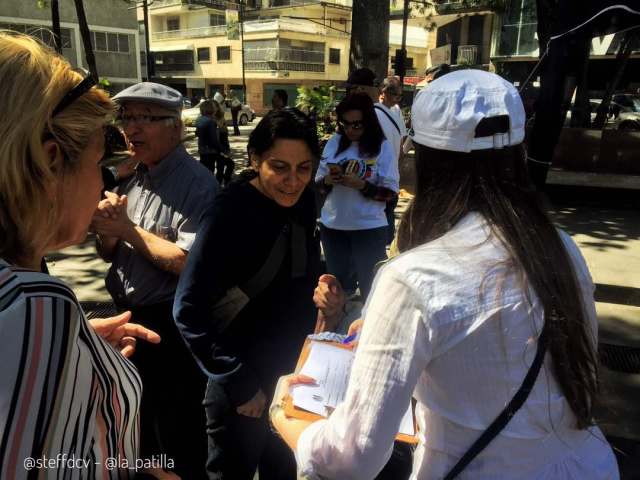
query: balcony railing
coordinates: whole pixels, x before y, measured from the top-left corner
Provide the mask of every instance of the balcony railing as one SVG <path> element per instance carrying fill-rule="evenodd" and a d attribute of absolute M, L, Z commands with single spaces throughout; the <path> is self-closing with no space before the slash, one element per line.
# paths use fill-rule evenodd
<path fill-rule="evenodd" d="M 216 26 L 202 27 L 188 29 L 174 30 L 155 32 L 152 33 L 152 40 L 157 41 L 177 39 L 202 37 L 219 36 L 226 35 L 227 30 L 225 25 Z"/>
<path fill-rule="evenodd" d="M 343 6 L 348 7 L 352 7 L 352 0 L 269 0 L 269 7 L 296 6 L 324 3 L 326 4 Z"/>
<path fill-rule="evenodd" d="M 194 71 L 194 63 L 166 63 L 168 64 L 162 63 L 163 64 L 155 63 L 155 70 L 158 72 L 180 72 L 187 71 L 191 72 Z"/>
<path fill-rule="evenodd" d="M 461 13 L 483 11 L 492 9 L 488 0 L 435 0 L 435 6 L 436 12 L 440 15 L 456 13 Z"/>
<path fill-rule="evenodd" d="M 265 20 L 246 21 L 243 25 L 245 34 L 268 32 L 269 31 L 290 31 L 315 35 L 328 35 L 327 29 L 319 25 L 314 24 L 310 22 L 303 22 L 284 19 L 269 19 Z M 187 29 L 153 32 L 152 37 L 152 41 L 159 41 L 176 39 L 219 36 L 224 36 L 227 34 L 226 25 L 202 27 Z M 332 35 L 338 32 L 332 31 Z"/>
<path fill-rule="evenodd" d="M 475 65 L 479 63 L 479 49 L 477 45 L 462 45 L 458 46 L 457 53 L 457 64 Z"/>
<path fill-rule="evenodd" d="M 250 48 L 245 48 L 245 61 L 284 61 L 303 62 L 325 64 L 325 55 L 324 51 L 307 50 L 292 48 Z"/>
<path fill-rule="evenodd" d="M 201 6 L 220 9 L 223 10 L 227 8 L 227 3 L 223 0 L 154 0 L 149 4 L 149 8 L 153 9 L 158 8 L 163 8 L 173 6 Z"/>
<path fill-rule="evenodd" d="M 325 72 L 325 55 L 324 51 L 318 51 L 288 48 L 247 48 L 245 51 L 245 68 L 248 70 L 260 70 L 258 71 L 271 70 L 275 71 L 284 70 L 297 71 L 320 72 Z"/>
<path fill-rule="evenodd" d="M 248 71 L 295 71 L 314 72 L 321 73 L 325 72 L 325 64 L 314 64 L 298 62 L 276 61 L 245 61 L 245 69 Z"/>

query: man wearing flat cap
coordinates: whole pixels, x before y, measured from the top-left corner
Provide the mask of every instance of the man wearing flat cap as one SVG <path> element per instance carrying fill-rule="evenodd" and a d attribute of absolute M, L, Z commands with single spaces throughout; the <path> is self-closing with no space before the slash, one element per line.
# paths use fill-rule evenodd
<path fill-rule="evenodd" d="M 159 478 L 164 473 L 153 468 L 171 468 L 183 478 L 196 479 L 205 478 L 206 446 L 205 420 L 201 406 L 206 380 L 183 342 L 172 318 L 172 304 L 179 276 L 184 266 L 203 212 L 211 205 L 218 190 L 217 182 L 208 170 L 188 154 L 181 142 L 183 128 L 181 120 L 182 96 L 178 91 L 160 84 L 145 82 L 127 88 L 114 97 L 119 107 L 118 120 L 137 165 L 135 175 L 118 186 L 116 192 L 106 192 L 106 198 L 100 202 L 93 221 L 100 255 L 111 264 L 105 283 L 119 310 L 131 310 L 134 320 L 161 334 L 161 343 L 152 348 L 140 343 L 131 359 L 139 370 L 143 385 L 140 433 L 142 460 L 154 460 L 165 454 L 168 464 L 152 464 L 148 472 Z"/>

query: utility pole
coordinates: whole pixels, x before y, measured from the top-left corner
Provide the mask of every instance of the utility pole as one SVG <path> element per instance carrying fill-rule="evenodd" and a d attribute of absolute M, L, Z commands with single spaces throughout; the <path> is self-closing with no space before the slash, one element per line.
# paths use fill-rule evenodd
<path fill-rule="evenodd" d="M 62 46 L 61 31 L 59 11 L 59 4 L 58 0 L 51 0 L 51 9 L 52 21 L 53 39 L 54 47 L 57 53 L 61 55 L 63 54 Z"/>
<path fill-rule="evenodd" d="M 142 0 L 143 15 L 144 29 L 145 29 L 144 36 L 146 53 L 147 81 L 151 80 L 155 74 L 154 68 L 155 64 L 154 64 L 152 52 L 150 50 L 149 29 L 148 6 L 148 0 Z"/>
<path fill-rule="evenodd" d="M 401 88 L 404 90 L 404 79 L 406 72 L 406 57 L 407 59 L 406 41 L 408 21 L 410 5 L 410 0 L 404 0 L 403 19 L 402 37 L 401 50 L 401 56 L 400 60 L 396 55 L 396 65 L 400 65 L 400 72 L 396 72 L 400 77 Z"/>
<path fill-rule="evenodd" d="M 242 74 L 242 80 L 243 98 L 242 102 L 243 104 L 247 103 L 246 87 L 245 72 L 245 62 L 244 39 L 244 0 L 239 0 L 239 18 L 240 28 L 241 50 Z"/>

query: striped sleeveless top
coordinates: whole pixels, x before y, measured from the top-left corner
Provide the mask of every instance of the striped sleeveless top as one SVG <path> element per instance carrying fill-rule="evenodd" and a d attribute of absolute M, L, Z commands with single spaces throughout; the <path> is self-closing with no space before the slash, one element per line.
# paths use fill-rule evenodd
<path fill-rule="evenodd" d="M 99 337 L 90 326 L 73 292 L 62 282 L 48 275 L 11 266 L 0 258 L 0 479 L 49 478 L 82 479 L 90 478 L 115 479 L 135 477 L 135 461 L 138 456 L 139 410 L 142 388 L 139 376 L 134 366 L 117 351 Z"/>

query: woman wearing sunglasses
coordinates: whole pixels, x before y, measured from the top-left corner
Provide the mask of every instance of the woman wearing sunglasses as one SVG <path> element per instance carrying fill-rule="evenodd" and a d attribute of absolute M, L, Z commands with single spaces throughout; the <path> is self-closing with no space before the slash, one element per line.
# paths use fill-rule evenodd
<path fill-rule="evenodd" d="M 45 254 L 83 241 L 100 197 L 102 181 L 99 163 L 105 151 L 103 129 L 115 109 L 107 93 L 96 88 L 90 77 L 84 79 L 63 59 L 30 37 L 0 32 L 0 84 L 4 89 L 1 97 L 0 144 L 0 366 L 0 478 L 130 478 L 134 477 L 138 450 L 138 415 L 141 391 L 140 379 L 134 367 L 124 356 L 133 353 L 136 336 L 155 342 L 161 341 L 156 334 L 138 325 L 127 324 L 131 312 L 113 318 L 88 321 L 73 292 L 63 282 L 40 271 L 42 258 Z"/>
<path fill-rule="evenodd" d="M 330 139 L 325 147 L 316 176 L 316 183 L 327 196 L 321 214 L 320 225 L 321 236 L 328 272 L 336 276 L 347 292 L 355 292 L 354 273 L 362 297 L 366 298 L 370 289 L 376 263 L 386 258 L 385 249 L 388 222 L 385 213 L 386 202 L 398 193 L 399 175 L 394 160 L 393 147 L 385 138 L 376 116 L 372 100 L 365 93 L 353 93 L 340 102 L 336 109 L 338 120 L 338 132 Z"/>

